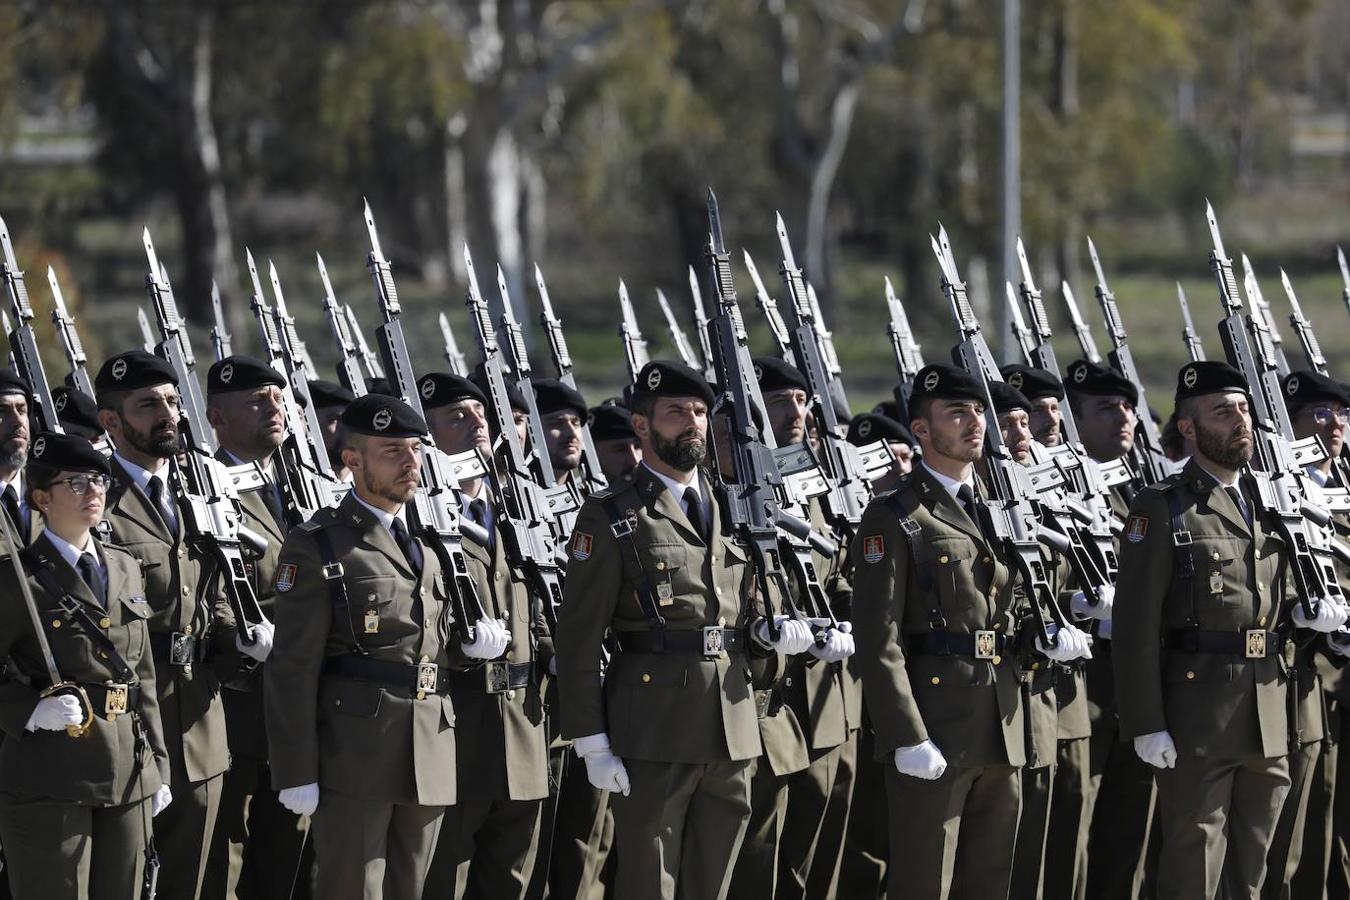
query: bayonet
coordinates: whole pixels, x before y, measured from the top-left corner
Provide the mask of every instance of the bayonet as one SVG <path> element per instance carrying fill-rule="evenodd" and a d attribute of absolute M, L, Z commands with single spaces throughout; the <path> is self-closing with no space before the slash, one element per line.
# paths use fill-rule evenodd
<path fill-rule="evenodd" d="M 635 381 L 638 373 L 649 360 L 646 341 L 643 337 L 624 281 L 620 280 L 618 289 L 621 312 L 620 335 L 623 342 L 629 373 L 630 382 Z"/>
<path fill-rule="evenodd" d="M 1268 331 L 1277 368 L 1281 377 L 1289 375 L 1290 367 L 1283 349 L 1283 342 L 1270 306 L 1265 299 L 1249 259 L 1244 252 L 1241 256 L 1244 275 L 1244 283 L 1253 311 L 1261 316 Z"/>
<path fill-rule="evenodd" d="M 28 294 L 24 276 L 16 261 L 7 225 L 0 218 L 0 244 L 3 248 L 3 258 L 0 262 L 0 274 L 10 301 L 10 309 L 14 318 L 14 327 L 6 326 L 12 361 L 17 372 L 27 383 L 31 391 L 30 416 L 40 430 L 62 432 L 63 428 L 56 413 L 32 325 L 34 313 Z"/>
<path fill-rule="evenodd" d="M 924 364 L 921 346 L 916 342 L 904 308 L 888 276 L 884 280 L 885 295 L 889 312 L 888 332 L 890 336 L 899 379 L 894 391 L 898 414 L 903 422 L 908 422 L 908 412 L 914 377 Z"/>
<path fill-rule="evenodd" d="M 1285 271 L 1281 268 L 1280 273 L 1281 281 L 1291 308 L 1290 322 L 1303 347 L 1306 359 L 1311 369 L 1325 376 L 1329 375 L 1326 359 L 1320 347 L 1320 343 L 1310 322 L 1304 314 L 1291 282 Z"/>
<path fill-rule="evenodd" d="M 755 287 L 757 304 L 760 308 L 769 327 L 770 333 L 776 345 L 778 355 L 789 363 L 793 361 L 793 352 L 787 326 L 783 319 L 776 303 L 769 294 L 748 251 L 743 251 L 744 263 Z"/>
<path fill-rule="evenodd" d="M 148 317 L 143 307 L 137 307 L 137 320 L 139 329 L 142 337 L 143 349 L 148 353 L 153 353 L 157 342 L 150 325 Z"/>
<path fill-rule="evenodd" d="M 211 295 L 214 323 L 210 333 L 210 337 L 216 359 L 219 360 L 232 355 L 232 344 L 231 335 L 228 330 L 223 310 L 220 292 L 216 281 L 212 279 Z"/>
<path fill-rule="evenodd" d="M 1183 317 L 1183 340 L 1186 346 L 1191 361 L 1204 361 L 1206 357 L 1202 340 L 1195 327 L 1185 292 L 1180 283 L 1176 282 L 1178 298 Z"/>
<path fill-rule="evenodd" d="M 1023 317 L 1018 301 L 1016 290 L 1010 281 L 1005 281 L 1006 297 L 1011 317 L 1011 333 L 1021 352 L 1023 362 L 1030 364 L 1035 343 Z"/>
<path fill-rule="evenodd" d="M 336 300 L 328 273 L 322 256 L 316 253 L 317 264 L 324 290 L 323 309 L 339 352 L 338 369 L 339 382 L 348 390 L 358 397 L 367 393 L 365 378 L 362 373 L 360 351 L 351 334 L 345 308 Z"/>
<path fill-rule="evenodd" d="M 657 287 L 656 293 L 659 306 L 666 321 L 668 330 L 673 344 L 679 357 L 684 364 L 695 370 L 701 369 L 702 365 L 695 353 L 685 333 L 675 317 L 672 309 L 663 291 Z"/>
<path fill-rule="evenodd" d="M 457 341 L 446 314 L 442 312 L 437 315 L 443 342 L 443 355 L 450 372 L 461 377 L 467 377 L 469 373 L 465 357 L 458 347 Z"/>
<path fill-rule="evenodd" d="M 1083 357 L 1094 364 L 1101 364 L 1102 357 L 1088 326 L 1081 313 L 1071 287 L 1067 281 L 1061 281 L 1061 291 L 1070 316 L 1071 325 L 1079 344 Z"/>
<path fill-rule="evenodd" d="M 87 357 L 73 317 L 68 310 L 54 269 L 49 266 L 47 272 L 49 285 L 51 289 L 54 305 L 52 318 L 70 367 L 75 387 L 91 398 L 96 396 L 92 381 L 87 370 Z"/>
<path fill-rule="evenodd" d="M 694 312 L 695 328 L 699 342 L 702 357 L 705 362 L 703 369 L 705 379 L 712 383 L 715 377 L 712 367 L 712 346 L 708 327 L 709 323 L 704 306 L 701 288 L 698 277 L 692 264 L 688 269 L 688 277 L 690 285 Z"/>
<path fill-rule="evenodd" d="M 554 312 L 549 292 L 540 267 L 535 265 L 535 279 L 541 302 L 540 322 L 549 344 L 554 365 L 559 380 L 568 387 L 577 388 L 571 359 L 561 321 Z M 598 459 L 588 419 L 583 417 L 581 432 L 582 453 L 580 473 L 584 490 L 589 495 L 605 488 L 607 483 Z"/>

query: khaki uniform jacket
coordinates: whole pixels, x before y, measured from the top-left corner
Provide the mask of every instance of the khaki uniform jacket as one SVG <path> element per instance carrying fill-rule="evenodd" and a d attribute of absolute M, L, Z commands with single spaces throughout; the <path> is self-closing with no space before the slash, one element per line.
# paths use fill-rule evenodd
<path fill-rule="evenodd" d="M 81 577 L 44 535 L 34 543 L 34 554 L 48 563 L 61 587 L 82 604 L 111 640 L 141 685 L 140 711 L 146 740 L 139 756 L 132 715 L 119 715 L 111 722 L 96 705 L 91 730 L 78 740 L 62 732 L 24 728 L 49 677 L 9 556 L 0 563 L 0 656 L 11 661 L 11 675 L 0 683 L 0 726 L 8 737 L 0 745 L 0 793 L 21 800 L 51 800 L 97 806 L 123 805 L 149 797 L 171 776 L 160 721 L 154 665 L 149 647 L 147 621 L 150 614 L 136 558 L 113 544 L 99 544 L 98 551 L 107 572 L 107 610 L 98 603 Z M 88 685 L 122 683 L 125 674 L 114 670 L 100 648 L 59 609 L 59 598 L 49 596 L 31 574 L 27 579 L 62 679 Z"/>
<path fill-rule="evenodd" d="M 607 628 L 620 633 L 650 631 L 638 601 L 637 586 L 643 571 L 659 601 L 667 631 L 696 631 L 706 626 L 743 627 L 751 620 L 748 598 L 752 582 L 747 549 L 723 531 L 723 516 L 708 480 L 703 481 L 703 498 L 711 508 L 713 543 L 708 548 L 661 481 L 649 469 L 639 464 L 632 483 L 588 498 L 580 511 L 570 547 L 566 587 L 556 637 L 564 737 L 571 739 L 607 732 L 614 754 L 626 758 L 698 764 L 755 759 L 762 751 L 747 654 L 734 652 L 712 660 L 687 651 L 655 654 L 620 651 L 615 654 L 602 686 L 600 675 L 601 642 Z M 601 498 L 608 496 L 636 522 L 631 540 L 615 538 Z"/>
<path fill-rule="evenodd" d="M 1273 629 L 1284 623 L 1285 544 L 1277 535 L 1266 532 L 1259 521 L 1250 527 L 1226 491 L 1192 459 L 1180 473 L 1140 492 L 1131 508 L 1122 549 L 1114 615 L 1114 660 L 1121 729 L 1126 739 L 1168 729 L 1180 755 L 1231 758 L 1271 758 L 1288 753 L 1286 661 L 1275 641 L 1268 641 L 1266 658 L 1248 659 L 1241 654 L 1189 653 L 1163 647 L 1168 632 L 1184 628 L 1193 613 L 1201 630 L 1238 633 L 1248 629 Z M 1192 542 L 1189 547 L 1174 548 L 1167 493 L 1178 498 Z M 1183 552 L 1191 556 L 1195 575 L 1185 579 L 1180 562 Z"/>
<path fill-rule="evenodd" d="M 810 764 L 806 728 L 793 706 L 787 703 L 785 698 L 786 680 L 800 680 L 802 665 L 792 666 L 788 658 L 779 652 L 764 657 L 750 659 L 758 703 L 760 697 L 767 693 L 767 699 L 761 702 L 765 707 L 765 714 L 758 721 L 764 757 L 772 773 L 781 777 L 805 770 Z"/>
<path fill-rule="evenodd" d="M 208 657 L 236 653 L 234 617 L 213 573 L 215 564 L 188 549 L 183 529 L 183 512 L 179 510 L 177 534 L 170 535 L 152 504 L 114 457 L 111 461 L 114 480 L 105 505 L 105 522 L 111 527 L 111 541 L 128 550 L 140 563 L 146 598 L 152 612 L 148 621 L 151 636 L 180 632 L 201 638 L 204 633 L 210 645 Z M 188 781 L 197 782 L 219 775 L 229 767 L 225 721 L 218 677 L 210 664 L 195 664 L 190 669 L 169 664 L 167 655 L 155 655 L 158 701 L 165 742 L 171 759 L 182 759 Z"/>
<path fill-rule="evenodd" d="M 442 666 L 465 664 L 456 638 L 447 650 L 448 616 L 444 616 L 445 596 L 438 557 L 423 544 L 423 572 L 417 578 L 388 529 L 351 493 L 336 508 L 324 509 L 289 534 L 280 553 L 276 579 L 275 644 L 264 671 L 266 722 L 274 789 L 314 783 L 356 798 L 403 804 L 450 805 L 456 801 L 454 709 L 451 696 L 431 693 L 419 700 L 412 688 L 324 673 L 325 659 L 352 654 L 358 640 L 372 659 L 405 664 L 429 662 Z M 325 563 L 315 536 L 320 530 L 329 536 L 350 602 L 348 608 L 335 607 L 322 571 Z M 374 617 L 372 632 L 367 633 L 367 613 Z"/>
<path fill-rule="evenodd" d="M 548 738 L 540 678 L 553 654 L 552 641 L 540 607 L 534 603 L 528 585 L 507 562 L 500 530 L 492 553 L 472 541 L 464 541 L 470 576 L 476 587 L 485 615 L 504 620 L 512 636 L 504 658 L 512 664 L 535 662 L 535 676 L 524 689 L 500 694 L 487 694 L 484 668 L 478 663 L 452 681 L 452 694 L 460 742 L 484 742 L 507 760 L 505 793 L 510 800 L 539 800 L 548 796 Z"/>
<path fill-rule="evenodd" d="M 909 655 L 903 642 L 906 636 L 930 632 L 929 612 L 935 600 L 946 620 L 947 631 L 973 634 L 976 630 L 1014 631 L 1014 576 L 961 507 L 925 467 L 919 466 L 894 492 L 904 510 L 922 528 L 918 541 L 930 554 L 936 598 L 927 596 L 920 586 L 916 562 L 887 493 L 877 497 L 868 506 L 851 551 L 856 563 L 853 581 L 857 651 L 867 706 L 875 732 L 878 759 L 889 759 L 895 749 L 933 740 L 952 766 L 1025 764 L 1025 731 L 1015 654 L 1008 653 L 993 661 L 961 656 Z"/>

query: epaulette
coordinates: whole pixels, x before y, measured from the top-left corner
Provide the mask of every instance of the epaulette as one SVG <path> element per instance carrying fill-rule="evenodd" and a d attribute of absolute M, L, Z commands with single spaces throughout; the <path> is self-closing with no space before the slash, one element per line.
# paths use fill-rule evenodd
<path fill-rule="evenodd" d="M 101 540 L 100 545 L 100 550 L 114 552 L 122 554 L 136 561 L 140 561 L 131 551 L 119 544 Z"/>
<path fill-rule="evenodd" d="M 1188 481 L 1189 477 L 1183 472 L 1176 472 L 1151 486 L 1162 492 L 1167 491 Z"/>
<path fill-rule="evenodd" d="M 306 534 L 312 534 L 320 530 L 326 525 L 334 523 L 338 520 L 338 507 L 325 507 L 317 512 L 308 520 L 296 526 L 294 529 Z"/>
<path fill-rule="evenodd" d="M 307 534 L 312 534 L 322 529 L 325 524 L 312 519 L 296 526 L 294 530 Z"/>

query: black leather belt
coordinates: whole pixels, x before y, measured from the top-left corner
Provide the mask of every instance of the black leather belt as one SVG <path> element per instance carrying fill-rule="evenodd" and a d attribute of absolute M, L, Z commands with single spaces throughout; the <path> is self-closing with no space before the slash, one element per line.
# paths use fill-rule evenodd
<path fill-rule="evenodd" d="M 473 670 L 451 673 L 451 681 L 457 688 L 472 690 L 479 687 L 489 694 L 501 694 L 511 690 L 518 690 L 526 688 L 532 680 L 534 667 L 532 662 L 510 663 L 503 661 L 488 661 L 481 671 Z"/>
<path fill-rule="evenodd" d="M 420 699 L 429 694 L 447 695 L 450 689 L 451 671 L 434 663 L 403 663 L 350 655 L 327 657 L 324 664 L 324 673 L 364 681 L 372 682 L 410 690 Z"/>
<path fill-rule="evenodd" d="M 742 652 L 744 645 L 743 630 L 712 626 L 695 630 L 678 630 L 660 629 L 645 631 L 619 632 L 616 637 L 621 651 L 648 653 L 695 653 L 710 658 L 720 657 L 724 653 Z"/>
<path fill-rule="evenodd" d="M 112 722 L 119 715 L 126 714 L 133 710 L 138 710 L 141 700 L 141 689 L 139 684 L 103 684 L 85 683 L 81 685 L 89 698 L 91 707 L 95 716 L 101 716 Z"/>
<path fill-rule="evenodd" d="M 197 636 L 179 632 L 164 633 L 160 632 L 153 632 L 149 634 L 151 647 L 157 661 L 163 660 L 174 666 L 187 667 L 205 661 L 209 644 Z"/>
<path fill-rule="evenodd" d="M 1278 654 L 1282 639 L 1281 633 L 1259 629 L 1251 629 L 1236 631 L 1207 631 L 1196 629 L 1178 629 L 1167 632 L 1165 644 L 1167 649 L 1185 653 L 1199 653 L 1233 655 L 1249 659 L 1259 659 Z"/>
<path fill-rule="evenodd" d="M 970 633 L 962 633 L 935 630 L 905 635 L 906 652 L 916 655 L 947 656 L 959 656 L 991 660 L 1007 652 L 1012 643 L 1008 635 L 990 630 L 981 630 Z"/>

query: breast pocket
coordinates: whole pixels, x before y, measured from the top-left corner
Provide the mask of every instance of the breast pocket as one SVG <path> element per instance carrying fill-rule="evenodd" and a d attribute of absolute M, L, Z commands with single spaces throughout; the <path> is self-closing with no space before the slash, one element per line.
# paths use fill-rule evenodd
<path fill-rule="evenodd" d="M 150 614 L 149 605 L 143 596 L 127 596 L 120 601 L 121 624 L 109 627 L 109 635 L 129 666 L 133 666 L 148 652 L 146 648 L 148 629 L 146 622 Z"/>
<path fill-rule="evenodd" d="M 351 632 L 359 643 L 367 647 L 381 647 L 396 644 L 401 636 L 401 630 L 396 627 L 401 619 L 410 617 L 402 615 L 402 602 L 409 598 L 400 597 L 400 580 L 392 575 L 365 575 L 347 578 L 346 583 L 349 610 L 334 610 L 335 619 L 349 619 Z"/>
<path fill-rule="evenodd" d="M 1241 551 L 1243 542 L 1236 538 L 1222 537 L 1194 538 L 1191 548 L 1191 557 L 1194 571 L 1192 577 L 1192 595 L 1200 608 L 1217 606 L 1223 608 L 1236 604 L 1245 592 L 1245 568 L 1242 564 Z"/>
<path fill-rule="evenodd" d="M 690 571 L 687 547 L 680 542 L 651 542 L 642 549 L 642 567 L 640 571 L 636 560 L 629 559 L 625 560 L 625 567 L 634 583 L 638 583 L 644 576 L 650 586 L 651 592 L 659 606 L 668 606 L 674 604 L 676 598 L 695 589 L 698 573 Z"/>
<path fill-rule="evenodd" d="M 976 548 L 967 540 L 933 540 L 930 547 L 934 586 L 943 609 L 960 608 L 969 604 L 970 597 L 979 592 L 976 582 Z"/>

